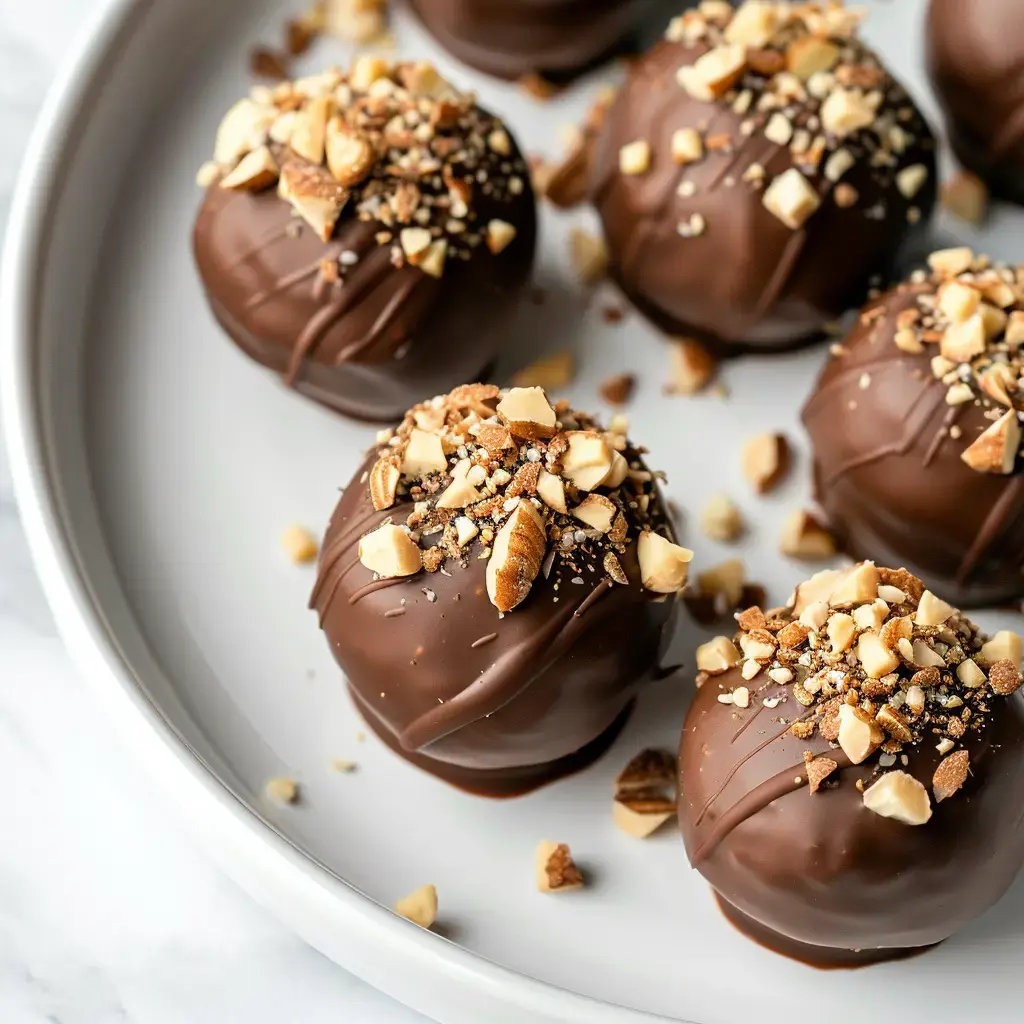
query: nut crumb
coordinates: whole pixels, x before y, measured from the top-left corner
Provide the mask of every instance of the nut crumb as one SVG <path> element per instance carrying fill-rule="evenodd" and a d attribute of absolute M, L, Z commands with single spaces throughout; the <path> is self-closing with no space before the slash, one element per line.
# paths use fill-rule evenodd
<path fill-rule="evenodd" d="M 296 524 L 291 524 L 286 528 L 281 537 L 281 543 L 292 562 L 299 564 L 311 562 L 316 558 L 319 550 L 317 541 L 308 530 Z"/>
<path fill-rule="evenodd" d="M 637 379 L 633 373 L 621 373 L 606 378 L 599 387 L 599 392 L 602 399 L 610 405 L 622 405 L 628 403 L 636 387 Z"/>
<path fill-rule="evenodd" d="M 436 922 L 438 907 L 437 891 L 434 885 L 430 884 L 422 887 L 405 897 L 397 901 L 394 905 L 395 912 L 423 928 L 428 929 Z"/>

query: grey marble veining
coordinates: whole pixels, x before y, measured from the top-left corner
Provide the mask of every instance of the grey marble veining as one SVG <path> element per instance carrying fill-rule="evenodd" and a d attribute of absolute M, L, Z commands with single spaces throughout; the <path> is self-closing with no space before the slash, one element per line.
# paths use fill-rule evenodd
<path fill-rule="evenodd" d="M 285 1022 L 304 1024 L 412 1024 L 423 1019 L 369 988 L 304 945 L 211 866 L 190 845 L 148 791 L 84 689 L 62 647 L 33 570 L 13 502 L 6 455 L 0 447 L 0 763 L 3 767 L 0 827 L 0 1023 L 5 1024 L 270 1024 Z M 4 225 L 18 163 L 40 103 L 75 34 L 103 0 L 0 0 L 0 225 Z"/>

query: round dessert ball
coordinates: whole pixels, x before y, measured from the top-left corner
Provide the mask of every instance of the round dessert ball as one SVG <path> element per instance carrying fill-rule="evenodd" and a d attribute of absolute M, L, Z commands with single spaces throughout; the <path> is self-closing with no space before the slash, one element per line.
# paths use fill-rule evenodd
<path fill-rule="evenodd" d="M 1024 697 L 1019 693 L 1022 640 L 1005 631 L 990 638 L 906 570 L 883 569 L 867 561 L 847 570 L 823 572 L 798 588 L 791 607 L 764 612 L 755 607 L 738 614 L 739 632 L 733 640 L 721 636 L 698 650 L 698 688 L 681 740 L 679 818 L 690 862 L 710 882 L 727 917 L 749 936 L 779 952 L 818 966 L 847 966 L 894 958 L 942 941 L 990 907 L 1005 892 L 1024 860 Z"/>
<path fill-rule="evenodd" d="M 411 0 L 411 5 L 429 32 L 457 59 L 488 74 L 511 80 L 537 73 L 552 79 L 564 79 L 583 71 L 626 46 L 644 14 L 652 7 L 651 0 Z"/>
<path fill-rule="evenodd" d="M 477 383 L 412 407 L 391 439 L 369 455 L 345 490 L 327 529 L 312 605 L 363 717 L 388 745 L 415 764 L 464 788 L 494 796 L 524 792 L 594 760 L 614 738 L 641 687 L 657 675 L 692 552 L 676 546 L 654 478 L 622 433 L 602 432 L 590 417 L 549 401 L 540 387 L 499 389 Z"/>
<path fill-rule="evenodd" d="M 959 161 L 985 181 L 990 191 L 1003 198 L 1024 204 L 1024 134 L 1019 127 L 1024 111 L 1024 47 L 1019 25 L 1020 7 L 1012 0 L 932 0 L 927 21 L 927 60 L 931 79 L 946 117 L 950 142 Z"/>
<path fill-rule="evenodd" d="M 395 420 L 427 389 L 442 390 L 486 372 L 504 342 L 511 314 L 530 281 L 536 238 L 536 211 L 529 175 L 516 142 L 501 121 L 477 106 L 472 95 L 458 93 L 427 64 L 391 64 L 377 57 L 361 57 L 347 75 L 336 70 L 269 89 L 259 87 L 229 111 L 218 131 L 214 161 L 204 167 L 203 179 L 211 178 L 194 231 L 194 253 L 212 311 L 228 335 L 248 354 L 300 392 L 343 413 L 367 420 Z"/>
<path fill-rule="evenodd" d="M 591 179 L 592 195 L 603 222 L 614 277 L 637 307 L 668 334 L 696 337 L 720 354 L 790 347 L 817 339 L 828 322 L 864 301 L 872 277 L 885 273 L 912 227 L 930 216 L 936 193 L 935 145 L 927 124 L 907 94 L 857 36 L 857 13 L 825 4 L 788 5 L 750 0 L 733 11 L 731 4 L 715 4 L 713 17 L 692 9 L 670 23 L 666 38 L 637 63 L 608 113 L 596 147 Z"/>
<path fill-rule="evenodd" d="M 1024 596 L 1024 476 L 1021 471 L 1019 410 L 1024 407 L 1019 375 L 1024 364 L 1024 283 L 1017 268 L 996 265 L 964 248 L 933 252 L 929 266 L 867 306 L 850 334 L 834 352 L 804 409 L 802 418 L 812 443 L 817 500 L 842 547 L 853 556 L 906 565 L 935 590 L 962 606 L 994 604 Z"/>

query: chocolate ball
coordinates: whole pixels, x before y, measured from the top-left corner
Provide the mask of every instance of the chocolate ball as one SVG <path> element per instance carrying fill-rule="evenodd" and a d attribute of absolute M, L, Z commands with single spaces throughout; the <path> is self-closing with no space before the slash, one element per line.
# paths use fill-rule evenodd
<path fill-rule="evenodd" d="M 1017 412 L 1024 402 L 1019 383 L 1024 337 L 1024 284 L 1015 268 L 995 266 L 965 248 L 932 254 L 930 270 L 918 272 L 865 308 L 854 328 L 827 364 L 802 414 L 812 444 L 816 497 L 842 547 L 853 556 L 906 565 L 937 592 L 963 606 L 994 604 L 1024 596 L 1024 492 Z"/>
<path fill-rule="evenodd" d="M 650 0 L 411 0 L 411 5 L 429 32 L 457 59 L 488 74 L 511 80 L 536 73 L 557 81 L 578 74 L 625 47 L 639 22 L 652 5 Z"/>
<path fill-rule="evenodd" d="M 927 62 L 931 79 L 946 117 L 949 140 L 960 163 L 983 179 L 994 194 L 1017 203 L 1024 203 L 1024 132 L 1019 128 L 1024 111 L 1024 46 L 1019 29 L 1020 6 L 1011 0 L 932 0 L 927 18 Z"/>
<path fill-rule="evenodd" d="M 508 323 L 530 280 L 536 237 L 536 210 L 528 173 L 517 144 L 501 121 L 444 82 L 428 64 L 389 64 L 377 58 L 359 58 L 348 76 L 336 71 L 255 93 L 228 112 L 218 134 L 216 160 L 206 171 L 213 176 L 194 230 L 195 259 L 213 312 L 225 331 L 244 351 L 303 394 L 348 415 L 371 420 L 396 420 L 427 388 L 441 390 L 486 372 L 504 343 Z"/>
<path fill-rule="evenodd" d="M 362 715 L 388 746 L 426 770 L 472 791 L 504 796 L 526 791 L 591 761 L 611 742 L 643 686 L 657 676 L 691 553 L 675 545 L 654 479 L 624 436 L 600 432 L 589 416 L 549 404 L 541 388 L 515 388 L 500 399 L 497 387 L 472 385 L 412 408 L 391 441 L 370 454 L 346 489 L 326 532 L 312 604 Z"/>
<path fill-rule="evenodd" d="M 686 720 L 681 745 L 679 818 L 690 863 L 709 881 L 729 919 L 754 939 L 781 953 L 821 966 L 849 966 L 897 957 L 944 940 L 991 906 L 1005 892 L 1024 860 L 1024 698 L 1019 694 L 1021 638 L 1004 632 L 987 641 L 976 627 L 907 572 L 861 563 L 852 570 L 824 572 L 797 589 L 794 607 L 767 615 L 755 608 L 742 613 L 736 641 L 721 637 L 698 652 L 699 688 Z"/>
<path fill-rule="evenodd" d="M 877 58 L 857 39 L 857 15 L 839 7 L 749 2 L 716 21 L 691 10 L 672 22 L 665 38 L 635 66 L 605 120 L 594 161 L 590 188 L 605 229 L 614 277 L 637 307 L 668 334 L 696 337 L 721 354 L 791 347 L 820 337 L 827 323 L 865 299 L 871 277 L 884 273 L 915 223 L 926 221 L 935 203 L 935 143 L 921 113 Z"/>

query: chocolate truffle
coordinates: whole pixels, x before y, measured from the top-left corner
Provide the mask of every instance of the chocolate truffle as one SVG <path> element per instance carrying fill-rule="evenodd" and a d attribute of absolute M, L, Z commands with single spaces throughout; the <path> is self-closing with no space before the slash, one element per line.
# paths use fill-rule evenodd
<path fill-rule="evenodd" d="M 390 747 L 419 766 L 465 788 L 495 796 L 524 792 L 593 760 L 612 740 L 642 686 L 656 677 L 692 552 L 675 545 L 655 479 L 620 430 L 602 433 L 590 417 L 549 401 L 540 387 L 499 389 L 477 383 L 412 407 L 390 441 L 370 453 L 343 496 L 327 528 L 312 605 L 365 720 Z"/>
<path fill-rule="evenodd" d="M 906 565 L 936 591 L 964 607 L 996 603 L 1024 596 L 1024 466 L 1020 457 L 1020 411 L 1024 406 L 1020 377 L 1024 362 L 1024 281 L 1018 268 L 994 265 L 963 247 L 931 254 L 929 271 L 920 271 L 867 307 L 849 336 L 835 350 L 802 414 L 812 442 L 817 500 L 839 542 L 853 556 Z"/>
<path fill-rule="evenodd" d="M 847 570 L 823 572 L 798 588 L 791 607 L 765 613 L 755 607 L 740 613 L 736 640 L 720 637 L 698 651 L 698 691 L 687 717 L 681 744 L 679 817 L 690 862 L 711 884 L 727 917 L 744 932 L 777 951 L 819 966 L 847 966 L 898 957 L 944 940 L 992 905 L 1010 885 L 1024 858 L 1024 697 L 1019 693 L 1022 640 L 1006 631 L 990 638 L 905 570 L 882 569 L 867 561 Z"/>
<path fill-rule="evenodd" d="M 427 388 L 441 390 L 485 372 L 503 343 L 510 315 L 530 280 L 536 237 L 535 203 L 524 161 L 507 128 L 424 64 L 391 64 L 377 57 L 360 57 L 347 75 L 336 70 L 269 89 L 260 86 L 231 109 L 219 128 L 215 156 L 201 177 L 211 179 L 194 232 L 195 257 L 214 315 L 238 346 L 297 390 L 341 412 L 370 420 L 396 420 Z"/>
<path fill-rule="evenodd" d="M 488 74 L 511 80 L 537 73 L 554 80 L 569 78 L 622 49 L 630 40 L 639 21 L 652 6 L 651 0 L 411 0 L 411 5 L 429 32 L 457 59 Z"/>
<path fill-rule="evenodd" d="M 927 61 L 931 79 L 946 117 L 950 144 L 961 163 L 982 178 L 995 195 L 1024 204 L 1024 42 L 1020 30 L 1020 5 L 1013 0 L 932 0 L 927 21 Z"/>
<path fill-rule="evenodd" d="M 827 323 L 864 300 L 872 276 L 884 273 L 913 225 L 930 216 L 936 192 L 934 140 L 920 112 L 878 59 L 857 38 L 858 14 L 837 5 L 808 3 L 795 5 L 749 0 L 734 11 L 730 4 L 703 5 L 674 19 L 662 41 L 636 65 L 608 113 L 596 149 L 590 187 L 605 229 L 614 277 L 638 308 L 669 334 L 696 337 L 721 354 L 789 347 L 818 338 Z"/>

